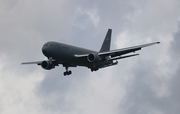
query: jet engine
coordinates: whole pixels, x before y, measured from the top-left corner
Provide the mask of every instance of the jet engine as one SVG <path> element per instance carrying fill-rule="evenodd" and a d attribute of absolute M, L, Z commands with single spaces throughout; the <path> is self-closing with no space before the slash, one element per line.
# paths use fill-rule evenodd
<path fill-rule="evenodd" d="M 41 63 L 41 67 L 47 70 L 49 70 L 55 68 L 55 65 L 52 64 L 51 61 L 44 61 Z"/>
<path fill-rule="evenodd" d="M 87 60 L 90 62 L 97 62 L 101 60 L 101 59 L 97 53 L 91 53 L 93 54 L 89 54 L 87 57 Z"/>

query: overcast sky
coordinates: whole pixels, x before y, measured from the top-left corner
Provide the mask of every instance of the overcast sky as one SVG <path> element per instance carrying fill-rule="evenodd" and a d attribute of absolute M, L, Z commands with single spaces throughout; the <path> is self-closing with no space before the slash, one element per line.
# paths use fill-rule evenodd
<path fill-rule="evenodd" d="M 93 0 L 6 0 L 0 0 L 0 113 L 3 114 L 90 114 L 179 114 L 180 110 L 180 43 L 180 0 L 105 0 L 101 1 Z M 63 73 L 65 70 L 61 65 L 50 71 L 47 71 L 36 65 L 20 66 L 21 62 L 30 61 L 37 61 L 46 59 L 41 52 L 42 45 L 46 42 L 51 41 L 56 41 L 95 50 L 99 50 L 103 41 L 108 28 L 113 29 L 111 49 L 115 49 L 153 42 L 160 41 L 161 44 L 145 48 L 139 51 L 140 56 L 119 60 L 119 65 L 99 70 L 92 73 L 89 69 L 81 67 L 71 68 L 73 74 L 64 78 Z"/>

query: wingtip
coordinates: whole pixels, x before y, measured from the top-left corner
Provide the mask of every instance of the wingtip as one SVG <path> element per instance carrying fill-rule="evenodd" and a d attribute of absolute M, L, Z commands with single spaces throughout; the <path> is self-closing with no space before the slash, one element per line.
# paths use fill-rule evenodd
<path fill-rule="evenodd" d="M 158 45 L 160 42 L 157 42 Z"/>

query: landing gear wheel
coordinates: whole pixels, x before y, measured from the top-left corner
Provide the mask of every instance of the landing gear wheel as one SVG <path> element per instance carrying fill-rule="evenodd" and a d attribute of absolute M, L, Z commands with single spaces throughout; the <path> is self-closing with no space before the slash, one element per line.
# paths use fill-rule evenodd
<path fill-rule="evenodd" d="M 99 70 L 98 68 L 91 68 L 91 72 Z"/>
<path fill-rule="evenodd" d="M 65 73 L 64 71 L 64 76 L 72 74 L 72 71 L 66 71 Z"/>
<path fill-rule="evenodd" d="M 67 74 L 67 72 L 64 72 L 64 76 L 68 75 Z"/>
<path fill-rule="evenodd" d="M 68 66 L 62 65 L 65 67 L 66 71 L 64 72 L 64 76 L 72 74 L 72 71 L 68 70 Z"/>
<path fill-rule="evenodd" d="M 68 75 L 72 74 L 72 72 L 70 71 L 68 71 Z"/>

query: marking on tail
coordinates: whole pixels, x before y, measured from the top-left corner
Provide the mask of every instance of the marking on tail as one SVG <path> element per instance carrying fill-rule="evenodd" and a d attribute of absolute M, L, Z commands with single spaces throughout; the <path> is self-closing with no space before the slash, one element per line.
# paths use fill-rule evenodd
<path fill-rule="evenodd" d="M 108 30 L 103 43 L 99 52 L 105 52 L 110 51 L 111 39 L 111 37 L 112 29 L 108 29 Z"/>

